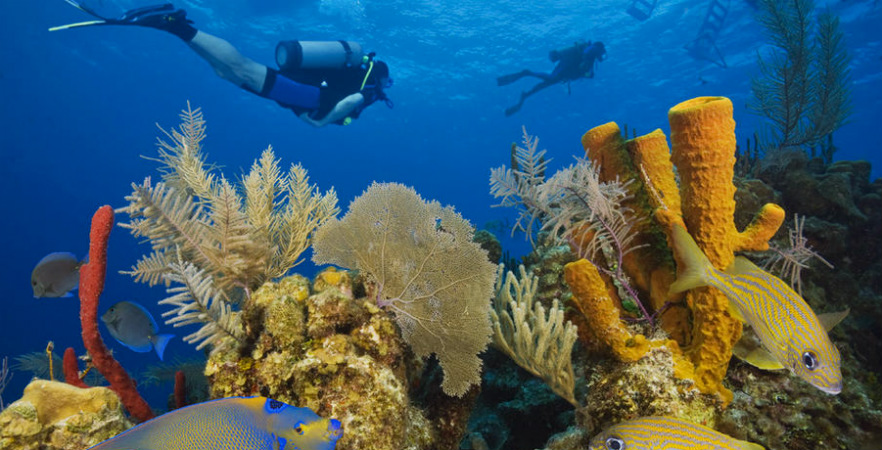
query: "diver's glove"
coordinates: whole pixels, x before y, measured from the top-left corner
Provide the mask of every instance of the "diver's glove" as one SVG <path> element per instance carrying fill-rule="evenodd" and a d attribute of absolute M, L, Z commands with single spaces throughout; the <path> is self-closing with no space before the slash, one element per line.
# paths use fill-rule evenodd
<path fill-rule="evenodd" d="M 193 21 L 186 18 L 186 11 L 182 9 L 175 9 L 171 3 L 156 5 L 133 9 L 126 12 L 120 18 L 112 20 L 113 24 L 126 25 L 134 25 L 154 28 L 168 32 L 180 38 L 186 42 L 190 42 L 196 34 L 198 30 L 191 25 Z"/>

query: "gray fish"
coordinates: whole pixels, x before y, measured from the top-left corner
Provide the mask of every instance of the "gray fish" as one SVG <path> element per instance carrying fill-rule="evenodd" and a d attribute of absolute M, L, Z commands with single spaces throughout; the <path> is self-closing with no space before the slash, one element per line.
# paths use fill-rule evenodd
<path fill-rule="evenodd" d="M 34 298 L 46 298 L 73 297 L 71 291 L 78 288 L 79 276 L 79 269 L 83 263 L 77 259 L 74 254 L 67 252 L 55 252 L 47 255 L 40 260 L 32 271 L 31 282 Z"/>
<path fill-rule="evenodd" d="M 121 344 L 136 352 L 148 352 L 153 348 L 162 361 L 165 348 L 169 341 L 175 335 L 169 334 L 158 335 L 158 325 L 150 313 L 141 305 L 134 302 L 122 301 L 110 307 L 101 318 L 114 338 Z"/>

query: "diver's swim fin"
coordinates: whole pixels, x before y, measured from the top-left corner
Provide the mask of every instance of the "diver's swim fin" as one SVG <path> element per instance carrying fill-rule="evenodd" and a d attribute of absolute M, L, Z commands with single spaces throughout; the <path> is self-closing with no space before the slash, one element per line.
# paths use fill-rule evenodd
<path fill-rule="evenodd" d="M 97 18 L 99 20 L 95 20 L 73 23 L 49 28 L 49 31 L 54 31 L 79 27 L 98 25 L 106 25 L 108 20 L 108 19 L 100 15 L 90 8 L 74 0 L 64 0 L 69 4 L 84 12 Z"/>
<path fill-rule="evenodd" d="M 502 76 L 497 78 L 497 86 L 504 86 L 512 83 L 529 74 L 529 70 L 523 70 L 523 71 Z"/>
<path fill-rule="evenodd" d="M 191 23 L 191 21 L 186 20 L 186 13 L 182 10 L 175 10 L 174 6 L 170 3 L 147 6 L 126 11 L 123 15 L 118 18 L 108 18 L 102 16 L 90 8 L 74 0 L 64 0 L 69 4 L 97 18 L 98 20 L 87 21 L 53 27 L 48 30 L 53 31 L 78 27 L 101 25 L 136 25 L 164 29 L 166 28 L 168 23 L 182 20 Z"/>

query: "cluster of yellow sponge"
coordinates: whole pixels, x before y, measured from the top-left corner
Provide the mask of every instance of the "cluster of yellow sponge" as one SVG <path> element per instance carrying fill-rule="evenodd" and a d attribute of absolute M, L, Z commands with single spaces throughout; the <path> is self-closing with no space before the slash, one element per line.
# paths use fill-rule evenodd
<path fill-rule="evenodd" d="M 638 291 L 659 314 L 660 324 L 674 340 L 670 342 L 648 342 L 644 336 L 630 332 L 620 321 L 616 293 L 591 264 L 583 260 L 566 266 L 566 279 L 573 291 L 575 303 L 591 326 L 594 337 L 606 344 L 619 359 L 627 361 L 638 359 L 653 345 L 667 345 L 691 362 L 692 370 L 679 370 L 679 375 L 691 377 L 701 392 L 718 395 L 727 404 L 733 396 L 722 384 L 733 347 L 741 334 L 741 323 L 727 313 L 728 301 L 722 293 L 708 287 L 695 289 L 678 298 L 669 297 L 668 290 L 675 277 L 674 261 L 666 243 L 674 223 L 685 226 L 715 267 L 723 271 L 734 259 L 735 252 L 768 250 L 768 241 L 783 223 L 784 211 L 777 205 L 767 204 L 760 210 L 751 224 L 741 233 L 735 227 L 734 173 L 736 142 L 732 102 L 724 97 L 697 97 L 670 108 L 671 150 L 661 129 L 626 141 L 615 123 L 608 123 L 589 130 L 581 139 L 588 157 L 600 166 L 601 181 L 629 181 L 630 198 L 626 206 L 646 219 L 636 225 L 642 247 L 628 254 L 622 265 Z"/>

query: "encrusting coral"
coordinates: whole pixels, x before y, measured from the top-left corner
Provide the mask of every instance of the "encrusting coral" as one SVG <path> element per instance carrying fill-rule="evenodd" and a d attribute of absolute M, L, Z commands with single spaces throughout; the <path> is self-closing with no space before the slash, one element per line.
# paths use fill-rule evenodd
<path fill-rule="evenodd" d="M 133 426 L 127 419 L 119 399 L 116 394 L 109 389 L 101 387 L 83 389 L 65 383 L 43 380 L 34 380 L 25 388 L 23 397 L 10 405 L 0 414 L 0 450 L 67 450 L 91 447 Z"/>
<path fill-rule="evenodd" d="M 407 353 L 394 322 L 370 300 L 354 297 L 352 279 L 348 273 L 329 269 L 317 275 L 311 290 L 307 279 L 297 275 L 266 283 L 253 294 L 245 323 L 258 327 L 250 353 L 245 356 L 233 347 L 223 347 L 210 356 L 206 368 L 213 397 L 262 394 L 289 403 L 311 408 L 322 416 L 337 418 L 343 424 L 344 436 L 337 444 L 337 450 L 402 448 L 418 450 L 428 448 L 435 436 L 431 425 L 421 411 L 410 403 L 407 387 Z"/>

